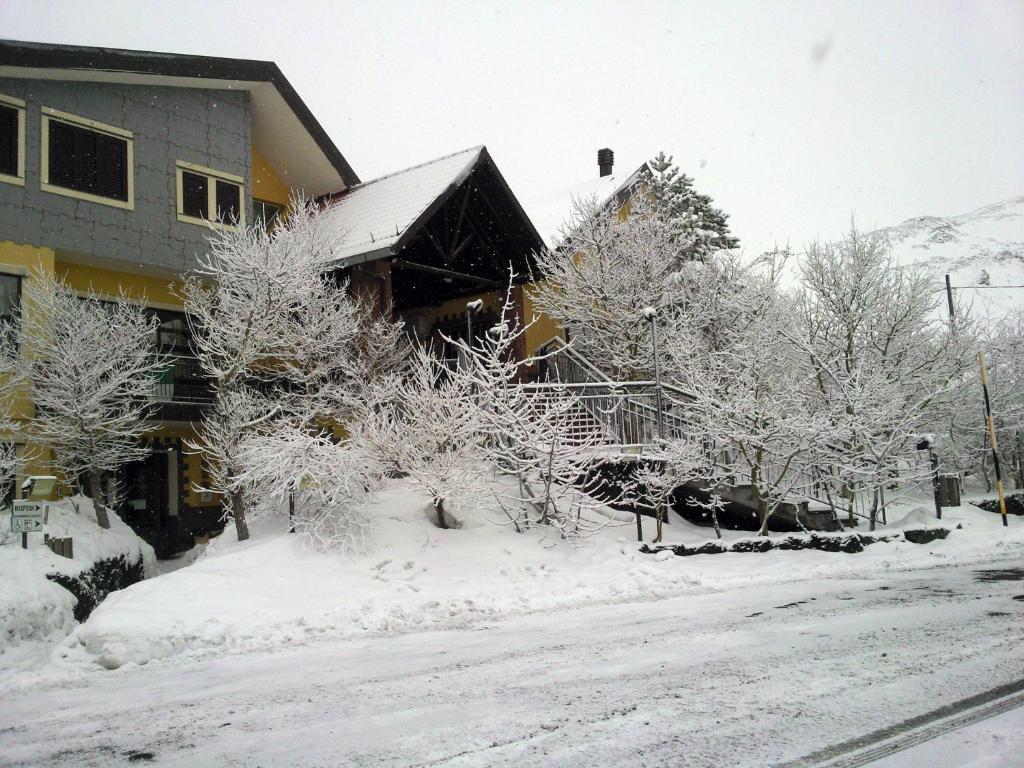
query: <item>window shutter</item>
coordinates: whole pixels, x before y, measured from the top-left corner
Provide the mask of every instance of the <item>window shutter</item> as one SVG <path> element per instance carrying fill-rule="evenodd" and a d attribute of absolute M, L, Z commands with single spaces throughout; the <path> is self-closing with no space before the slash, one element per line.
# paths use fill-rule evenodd
<path fill-rule="evenodd" d="M 96 134 L 96 176 L 97 194 L 125 201 L 127 200 L 127 144 L 122 140 L 107 136 Z"/>
<path fill-rule="evenodd" d="M 182 170 L 182 213 L 188 216 L 204 219 L 208 218 L 208 179 L 204 176 Z"/>
<path fill-rule="evenodd" d="M 75 173 L 75 136 L 71 127 L 63 123 L 51 120 L 49 124 L 49 152 L 48 159 L 49 183 L 68 188 L 75 189 L 74 181 Z"/>
<path fill-rule="evenodd" d="M 128 201 L 127 141 L 95 131 L 66 124 L 58 120 L 49 120 L 49 183 L 62 187 L 117 200 Z"/>
<path fill-rule="evenodd" d="M 217 179 L 216 184 L 216 196 L 217 216 L 218 220 L 227 223 L 237 223 L 241 221 L 241 190 L 238 185 Z"/>

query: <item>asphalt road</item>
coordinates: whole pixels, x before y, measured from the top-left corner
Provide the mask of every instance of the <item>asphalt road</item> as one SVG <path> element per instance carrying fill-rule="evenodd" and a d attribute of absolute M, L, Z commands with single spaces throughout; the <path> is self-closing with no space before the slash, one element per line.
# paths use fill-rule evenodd
<path fill-rule="evenodd" d="M 266 653 L 173 660 L 0 692 L 0 766 L 382 766 L 751 766 L 820 764 L 908 729 L 928 726 L 930 714 L 1024 678 L 1024 563 L 1018 559 L 972 568 L 944 568 L 884 574 L 877 579 L 820 581 L 530 615 L 470 628 L 325 642 Z"/>

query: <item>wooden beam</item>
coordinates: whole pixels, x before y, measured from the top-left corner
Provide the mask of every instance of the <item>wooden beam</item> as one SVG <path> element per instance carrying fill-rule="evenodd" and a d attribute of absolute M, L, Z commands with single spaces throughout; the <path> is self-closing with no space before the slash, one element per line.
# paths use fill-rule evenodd
<path fill-rule="evenodd" d="M 462 242 L 457 246 L 455 248 L 452 253 L 450 262 L 455 262 L 463 250 L 473 241 L 475 237 L 474 233 L 470 232 Z"/>
<path fill-rule="evenodd" d="M 443 278 L 457 279 L 476 283 L 488 286 L 494 288 L 501 288 L 503 284 L 485 277 L 477 276 L 432 266 L 399 260 L 394 260 L 391 265 L 395 268 L 407 269 L 437 275 Z"/>
<path fill-rule="evenodd" d="M 467 180 L 465 186 L 465 190 L 460 207 L 459 214 L 454 229 L 451 233 L 451 244 L 458 242 L 465 213 L 467 204 L 472 192 L 472 180 Z"/>
<path fill-rule="evenodd" d="M 473 213 L 471 210 L 465 221 L 484 249 L 491 264 L 497 273 L 504 274 L 507 270 L 507 265 L 500 264 L 497 256 L 499 249 L 495 245 L 489 234 L 485 233 L 481 226 L 476 221 Z"/>
<path fill-rule="evenodd" d="M 423 232 L 429 241 L 437 251 L 443 263 L 447 266 L 449 265 L 449 259 L 448 254 L 445 250 L 442 245 L 434 234 L 430 229 L 430 222 L 427 222 L 423 228 Z"/>
<path fill-rule="evenodd" d="M 510 245 L 519 239 L 512 231 L 505 219 L 497 209 L 488 196 L 481 185 L 477 185 L 477 193 L 489 209 L 497 224 L 506 234 L 510 242 Z"/>

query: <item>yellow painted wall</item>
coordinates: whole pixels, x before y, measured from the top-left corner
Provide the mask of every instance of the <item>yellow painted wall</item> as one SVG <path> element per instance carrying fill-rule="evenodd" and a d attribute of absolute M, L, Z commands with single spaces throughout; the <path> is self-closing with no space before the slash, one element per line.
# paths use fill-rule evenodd
<path fill-rule="evenodd" d="M 526 348 L 528 356 L 534 354 L 554 337 L 565 338 L 564 330 L 558 322 L 535 307 L 533 295 L 535 289 L 532 283 L 527 283 L 524 287 L 523 297 L 524 311 L 526 322 L 534 321 L 533 325 L 528 328 L 526 335 Z"/>
<path fill-rule="evenodd" d="M 289 202 L 290 190 L 283 182 L 254 146 L 252 150 L 252 160 L 253 182 L 252 197 L 258 199 L 286 206 Z"/>
<path fill-rule="evenodd" d="M 411 321 L 415 318 L 422 318 L 421 323 L 429 330 L 439 318 L 454 316 L 465 318 L 466 303 L 479 299 L 484 301 L 484 310 L 500 315 L 505 295 L 503 291 L 491 291 L 449 300 L 435 307 L 416 308 L 402 314 L 404 319 Z M 558 323 L 534 307 L 531 291 L 531 283 L 523 285 L 523 323 L 535 322 L 527 331 L 525 337 L 525 354 L 529 356 L 534 354 L 545 344 L 556 336 L 564 338 L 564 332 Z"/>
<path fill-rule="evenodd" d="M 54 269 L 55 255 L 52 249 L 3 240 L 0 244 L 0 272 L 19 275 L 26 279 L 30 279 L 33 272 L 51 273 Z M 45 462 L 50 458 L 49 450 L 33 445 L 21 445 L 18 450 L 24 462 L 16 479 L 16 495 L 20 497 L 20 485 L 27 475 L 50 474 Z M 17 419 L 31 416 L 32 405 L 27 396 L 19 396 L 9 404 L 11 416 Z M 0 435 L 10 439 L 11 435 Z"/>
<path fill-rule="evenodd" d="M 23 274 L 39 268 L 45 272 L 51 272 L 54 267 L 55 255 L 52 249 L 7 241 L 2 241 L 0 245 L 0 271 L 5 267 L 14 267 L 5 271 Z"/>
<path fill-rule="evenodd" d="M 55 272 L 67 282 L 72 289 L 82 292 L 90 291 L 103 297 L 116 298 L 122 289 L 129 299 L 157 308 L 182 308 L 182 300 L 175 295 L 175 281 L 160 277 L 147 276 L 66 262 L 56 261 Z M 180 279 L 177 284 L 180 289 Z"/>

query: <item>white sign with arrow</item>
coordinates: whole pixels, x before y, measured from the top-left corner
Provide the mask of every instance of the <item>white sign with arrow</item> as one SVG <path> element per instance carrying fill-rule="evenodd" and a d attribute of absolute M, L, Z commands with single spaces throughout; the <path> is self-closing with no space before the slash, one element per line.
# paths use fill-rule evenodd
<path fill-rule="evenodd" d="M 17 500 L 13 502 L 11 521 L 11 531 L 17 533 L 37 532 L 43 529 L 43 502 Z"/>

